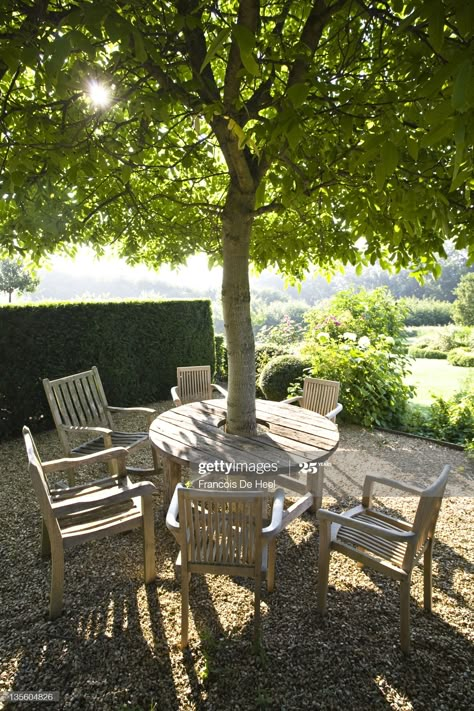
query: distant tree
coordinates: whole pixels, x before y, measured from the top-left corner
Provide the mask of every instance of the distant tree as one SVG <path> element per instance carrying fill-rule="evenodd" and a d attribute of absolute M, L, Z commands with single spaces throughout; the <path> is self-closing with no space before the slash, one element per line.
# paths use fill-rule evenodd
<path fill-rule="evenodd" d="M 8 300 L 10 304 L 12 300 L 12 295 L 15 290 L 19 293 L 31 292 L 35 290 L 39 284 L 39 280 L 21 266 L 20 262 L 13 260 L 2 260 L 0 263 L 0 291 L 8 293 Z"/>
<path fill-rule="evenodd" d="M 455 291 L 457 299 L 454 303 L 454 317 L 455 323 L 468 326 L 474 326 L 474 273 L 469 273 L 462 277 L 460 282 Z"/>

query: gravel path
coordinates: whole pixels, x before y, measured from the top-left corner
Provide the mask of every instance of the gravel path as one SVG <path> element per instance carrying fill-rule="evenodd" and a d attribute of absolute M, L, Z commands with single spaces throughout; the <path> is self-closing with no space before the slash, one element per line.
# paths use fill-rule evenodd
<path fill-rule="evenodd" d="M 194 575 L 191 585 L 191 644 L 186 652 L 179 651 L 180 619 L 180 592 L 172 570 L 178 547 L 165 527 L 160 478 L 155 510 L 157 582 L 146 589 L 142 581 L 141 535 L 137 531 L 77 547 L 66 554 L 64 615 L 52 624 L 46 619 L 51 569 L 39 556 L 40 529 L 38 509 L 29 479 L 22 439 L 0 444 L 1 497 L 0 502 L 1 607 L 0 632 L 0 699 L 2 691 L 59 691 L 60 704 L 18 703 L 10 708 L 170 711 L 177 709 L 267 709 L 284 710 L 317 709 L 473 709 L 472 553 L 473 469 L 463 453 L 411 438 L 341 426 L 341 445 L 326 469 L 325 506 L 340 510 L 360 499 L 360 484 L 366 473 L 378 473 L 408 480 L 431 481 L 448 462 L 454 467 L 448 498 L 444 501 L 438 524 L 434 558 L 433 615 L 422 612 L 422 570 L 414 571 L 412 589 L 412 656 L 405 660 L 398 647 L 398 585 L 370 571 L 364 571 L 337 553 L 332 558 L 327 620 L 321 621 L 316 612 L 318 534 L 315 516 L 307 512 L 278 537 L 276 589 L 271 595 L 263 589 L 262 610 L 263 641 L 259 649 L 252 648 L 253 582 L 240 579 Z M 35 437 L 44 460 L 62 456 L 55 431 Z M 414 505 L 411 498 L 381 499 L 385 505 L 408 516 Z M 130 419 L 124 426 L 136 427 Z M 171 403 L 158 404 L 165 410 Z"/>

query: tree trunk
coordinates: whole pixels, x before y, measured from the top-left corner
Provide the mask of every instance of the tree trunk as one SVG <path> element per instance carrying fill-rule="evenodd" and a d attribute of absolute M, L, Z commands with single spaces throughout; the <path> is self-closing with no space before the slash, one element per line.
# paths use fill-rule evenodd
<path fill-rule="evenodd" d="M 255 393 L 255 349 L 250 312 L 249 259 L 249 249 L 255 200 L 255 193 L 243 193 L 236 184 L 231 182 L 223 213 L 223 270 L 222 299 L 224 323 L 228 353 L 228 394 L 227 431 L 234 434 L 251 435 L 256 433 Z"/>
<path fill-rule="evenodd" d="M 11 303 L 12 299 L 12 291 L 8 291 L 8 303 Z"/>

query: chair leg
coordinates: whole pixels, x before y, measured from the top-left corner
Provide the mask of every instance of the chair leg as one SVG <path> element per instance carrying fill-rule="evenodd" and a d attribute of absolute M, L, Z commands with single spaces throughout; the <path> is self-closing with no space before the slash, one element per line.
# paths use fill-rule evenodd
<path fill-rule="evenodd" d="M 44 519 L 42 519 L 42 524 L 41 547 L 41 558 L 49 558 L 51 555 L 51 547 L 49 535 Z"/>
<path fill-rule="evenodd" d="M 330 531 L 331 525 L 329 521 L 319 521 L 319 535 L 320 541 L 319 546 L 318 575 L 318 608 L 321 613 L 326 612 L 329 573 L 330 551 Z"/>
<path fill-rule="evenodd" d="M 254 626 L 254 639 L 258 640 L 260 636 L 260 623 L 261 619 L 260 612 L 261 588 L 261 574 L 257 574 L 255 581 L 255 603 Z"/>
<path fill-rule="evenodd" d="M 276 549 L 276 538 L 273 538 L 268 545 L 267 582 L 267 590 L 272 593 L 274 589 L 275 579 Z"/>
<path fill-rule="evenodd" d="M 408 654 L 410 650 L 410 576 L 406 579 L 401 581 L 400 588 L 400 631 L 401 649 L 404 654 Z"/>
<path fill-rule="evenodd" d="M 151 495 L 144 495 L 142 499 L 143 531 L 144 559 L 144 572 L 145 584 L 150 583 L 156 579 L 155 550 L 154 519 L 153 499 Z"/>
<path fill-rule="evenodd" d="M 432 608 L 432 560 L 433 540 L 431 539 L 428 543 L 427 547 L 424 553 L 424 568 L 423 572 L 424 580 L 424 609 L 431 612 Z"/>
<path fill-rule="evenodd" d="M 51 582 L 50 603 L 49 616 L 52 621 L 62 614 L 63 605 L 64 573 L 64 551 L 62 545 L 53 541 L 51 553 Z"/>
<path fill-rule="evenodd" d="M 188 630 L 189 626 L 189 589 L 190 577 L 187 570 L 187 566 L 182 565 L 181 574 L 181 650 L 188 646 L 188 640 L 189 634 Z"/>

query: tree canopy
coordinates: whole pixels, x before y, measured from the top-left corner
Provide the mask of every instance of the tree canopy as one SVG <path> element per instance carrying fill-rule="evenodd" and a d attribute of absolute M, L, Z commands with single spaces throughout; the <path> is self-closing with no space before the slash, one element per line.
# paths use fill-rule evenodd
<path fill-rule="evenodd" d="M 214 2 L 149 0 L 91 2 L 84 0 L 10 0 L 0 22 L 1 159 L 0 246 L 10 253 L 27 252 L 35 256 L 87 242 L 99 249 L 114 242 L 131 261 L 182 263 L 191 254 L 202 250 L 224 265 L 223 303 L 231 370 L 241 375 L 253 360 L 247 273 L 249 259 L 260 268 L 272 265 L 298 280 L 310 262 L 329 267 L 339 260 L 359 265 L 379 260 L 382 266 L 439 272 L 438 257 L 444 255 L 443 241 L 451 236 L 457 248 L 473 249 L 471 196 L 474 125 L 474 5 L 463 0 L 298 0 L 218 0 Z M 110 102 L 102 96 L 91 99 L 93 91 L 105 87 Z M 244 402 L 230 384 L 230 402 Z M 250 402 L 251 381 L 244 397 Z"/>

